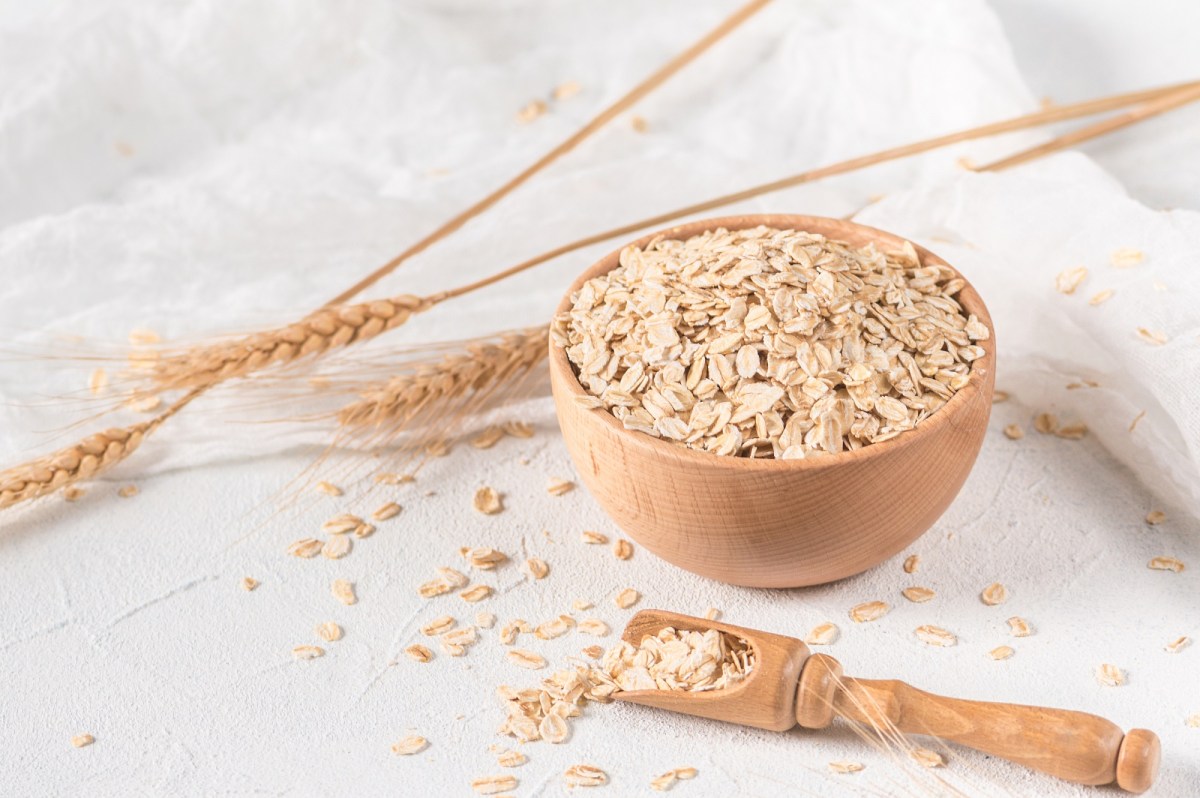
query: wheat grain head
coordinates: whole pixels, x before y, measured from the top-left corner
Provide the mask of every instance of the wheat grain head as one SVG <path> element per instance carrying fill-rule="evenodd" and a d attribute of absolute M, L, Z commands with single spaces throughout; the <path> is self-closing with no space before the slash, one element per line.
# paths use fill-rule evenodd
<path fill-rule="evenodd" d="M 387 299 L 322 309 L 291 325 L 261 332 L 232 341 L 195 347 L 160 359 L 154 364 L 151 377 L 156 389 L 161 390 L 210 386 L 232 378 L 246 376 L 269 365 L 289 363 L 334 349 L 367 340 L 404 324 L 415 314 L 436 305 L 436 298 L 425 298 L 406 294 Z"/>

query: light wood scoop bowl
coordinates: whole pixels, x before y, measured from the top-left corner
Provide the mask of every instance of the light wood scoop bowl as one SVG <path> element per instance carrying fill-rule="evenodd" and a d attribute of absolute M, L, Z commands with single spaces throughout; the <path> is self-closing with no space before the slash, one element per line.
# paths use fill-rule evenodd
<path fill-rule="evenodd" d="M 748 641 L 756 659 L 748 677 L 729 688 L 704 692 L 646 690 L 615 693 L 617 700 L 774 731 L 784 731 L 798 725 L 807 729 L 825 729 L 837 716 L 878 729 L 931 736 L 981 751 L 1071 782 L 1087 785 L 1115 784 L 1133 793 L 1145 792 L 1157 778 L 1161 751 L 1160 740 L 1151 730 L 1133 729 L 1127 734 L 1110 721 L 1089 713 L 1012 704 L 954 699 L 927 693 L 898 680 L 869 680 L 843 676 L 840 662 L 824 654 L 811 655 L 806 645 L 798 639 L 659 610 L 643 610 L 632 618 L 621 637 L 633 645 L 667 627 L 683 630 L 716 630 Z"/>
<path fill-rule="evenodd" d="M 862 572 L 904 549 L 934 523 L 960 490 L 982 445 L 990 410 L 994 379 L 995 335 L 980 343 L 986 354 L 974 362 L 969 383 L 919 426 L 887 441 L 827 457 L 802 460 L 753 459 L 709 454 L 626 429 L 607 410 L 583 408 L 575 399 L 586 394 L 564 350 L 551 342 L 549 356 L 552 387 L 564 440 L 583 482 L 602 507 L 632 538 L 667 561 L 692 572 L 734 584 L 761 587 L 794 587 L 825 583 Z M 750 215 L 693 222 L 648 235 L 632 243 L 641 247 L 658 235 L 684 239 L 714 228 L 741 229 L 764 225 L 805 230 L 860 246 L 873 242 L 884 251 L 899 251 L 905 240 L 891 234 L 846 221 L 797 215 Z M 611 253 L 579 276 L 559 305 L 558 312 L 570 310 L 572 296 L 586 281 L 618 266 L 619 251 Z M 980 297 L 968 283 L 957 296 L 959 303 L 991 329 L 991 319 Z M 949 265 L 932 253 L 917 246 L 922 262 Z"/>

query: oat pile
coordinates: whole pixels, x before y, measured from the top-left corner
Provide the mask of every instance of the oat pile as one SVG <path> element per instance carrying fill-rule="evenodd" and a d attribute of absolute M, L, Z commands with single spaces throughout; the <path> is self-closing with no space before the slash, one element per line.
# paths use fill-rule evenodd
<path fill-rule="evenodd" d="M 563 743 L 570 735 L 568 719 L 581 715 L 581 706 L 587 701 L 608 702 L 614 694 L 624 691 L 647 690 L 709 691 L 730 687 L 747 677 L 754 667 L 754 654 L 747 641 L 715 631 L 680 631 L 667 626 L 655 636 L 645 636 L 636 647 L 625 641 L 609 649 L 595 666 L 582 665 L 559 671 L 543 681 L 541 688 L 519 690 L 502 685 L 497 692 L 505 702 L 508 715 L 500 731 L 525 742 L 543 739 L 552 743 Z"/>
<path fill-rule="evenodd" d="M 686 240 L 656 239 L 642 249 L 626 247 L 615 270 L 587 282 L 574 296 L 572 308 L 554 319 L 551 338 L 565 350 L 588 394 L 586 405 L 607 409 L 629 429 L 716 454 L 790 459 L 841 452 L 888 440 L 922 422 L 968 382 L 971 364 L 985 353 L 977 342 L 988 339 L 991 331 L 953 299 L 965 283 L 948 267 L 923 263 L 910 243 L 897 253 L 880 253 L 872 244 L 861 249 L 808 232 L 761 227 L 742 231 L 713 230 Z"/>

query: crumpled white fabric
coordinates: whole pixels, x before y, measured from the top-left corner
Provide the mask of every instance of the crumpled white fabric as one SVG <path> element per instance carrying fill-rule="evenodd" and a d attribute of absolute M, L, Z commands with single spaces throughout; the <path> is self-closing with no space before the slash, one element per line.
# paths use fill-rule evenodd
<path fill-rule="evenodd" d="M 1153 491 L 1196 512 L 1200 511 L 1200 408 L 1195 399 L 1200 378 L 1200 274 L 1191 266 L 1200 250 L 1200 213 L 1191 210 L 1153 211 L 1138 203 L 1091 161 L 1077 154 L 1063 154 L 1005 173 L 966 174 L 949 181 L 931 181 L 880 202 L 857 217 L 859 221 L 921 240 L 963 271 L 983 295 L 993 316 L 998 342 L 998 385 L 1035 410 L 1056 413 L 1061 423 L 1083 421 L 1114 457 L 1127 465 Z M 1082 265 L 1088 275 L 1071 296 L 1055 291 L 1055 278 L 1060 272 Z M 1112 253 L 1124 248 L 1142 251 L 1145 260 L 1131 267 L 1114 267 Z M 1138 328 L 1165 335 L 1167 343 L 1157 346 L 1138 334 Z M 1110 299 L 1094 307 L 1088 300 L 1105 289 L 1115 292 Z"/>

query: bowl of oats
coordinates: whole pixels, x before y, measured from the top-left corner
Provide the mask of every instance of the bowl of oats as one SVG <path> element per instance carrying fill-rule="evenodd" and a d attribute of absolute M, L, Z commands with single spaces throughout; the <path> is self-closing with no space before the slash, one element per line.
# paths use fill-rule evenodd
<path fill-rule="evenodd" d="M 686 570 L 729 583 L 762 587 L 794 587 L 826 583 L 861 572 L 900 552 L 933 525 L 959 492 L 976 458 L 986 432 L 994 380 L 995 346 L 989 313 L 973 287 L 944 260 L 896 235 L 842 220 L 796 215 L 751 215 L 692 222 L 646 236 L 601 259 L 575 281 L 558 307 L 550 335 L 551 383 L 563 437 L 583 483 L 617 525 L 650 551 Z"/>

